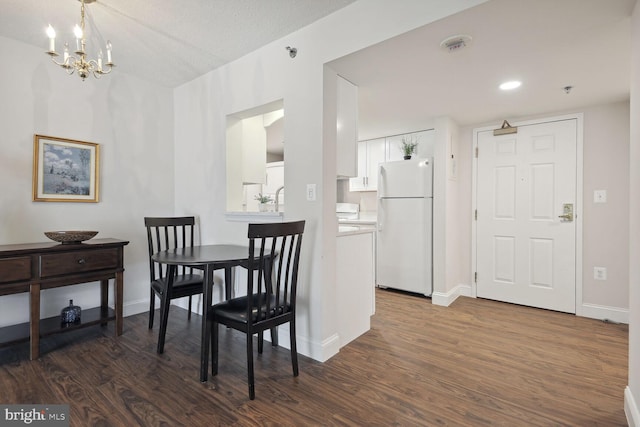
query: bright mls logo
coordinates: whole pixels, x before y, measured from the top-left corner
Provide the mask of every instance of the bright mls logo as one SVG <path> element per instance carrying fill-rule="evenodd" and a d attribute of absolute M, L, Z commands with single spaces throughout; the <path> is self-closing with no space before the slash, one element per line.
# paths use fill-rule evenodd
<path fill-rule="evenodd" d="M 69 405 L 0 405 L 0 427 L 11 426 L 28 425 L 52 427 L 69 427 Z"/>

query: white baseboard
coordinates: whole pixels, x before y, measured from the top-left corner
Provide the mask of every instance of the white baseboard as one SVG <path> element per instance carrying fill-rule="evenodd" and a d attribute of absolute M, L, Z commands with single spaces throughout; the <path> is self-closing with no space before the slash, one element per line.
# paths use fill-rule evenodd
<path fill-rule="evenodd" d="M 327 340 L 320 346 L 314 344 L 304 337 L 297 336 L 297 353 L 318 361 L 323 362 L 335 355 L 339 351 L 334 348 L 336 343 L 339 343 L 338 335 L 336 334 Z M 290 349 L 289 324 L 278 326 L 278 346 L 288 349 Z M 264 336 L 265 341 L 271 342 L 271 337 L 269 331 L 265 331 Z"/>
<path fill-rule="evenodd" d="M 339 336 L 335 334 L 319 345 L 311 341 L 304 337 L 297 335 L 296 340 L 298 354 L 300 354 L 320 362 L 325 362 L 339 352 Z M 289 329 L 283 325 L 284 326 L 278 328 L 278 344 L 286 348 L 290 348 Z M 270 340 L 269 334 L 265 332 L 265 339 Z"/>
<path fill-rule="evenodd" d="M 123 316 L 126 317 L 150 311 L 149 310 L 149 298 L 139 300 L 131 301 L 123 304 Z M 177 299 L 171 301 L 171 305 L 183 308 L 188 311 L 187 297 L 183 298 Z M 193 308 L 192 312 L 201 316 L 201 304 L 197 298 L 193 304 Z M 155 306 L 156 310 L 160 308 L 160 300 L 156 298 Z"/>
<path fill-rule="evenodd" d="M 609 320 L 615 322 L 629 324 L 629 310 L 615 307 L 604 306 L 584 303 L 581 308 L 580 316 L 602 320 Z"/>
<path fill-rule="evenodd" d="M 471 296 L 471 286 L 469 285 L 460 284 L 454 288 L 446 293 L 438 292 L 432 292 L 432 304 L 442 306 L 448 306 L 452 304 L 459 296 Z"/>
<path fill-rule="evenodd" d="M 146 299 L 128 302 L 125 304 L 123 304 L 123 316 L 126 317 L 142 313 L 149 311 L 149 298 Z"/>
<path fill-rule="evenodd" d="M 627 420 L 629 427 L 640 427 L 640 411 L 637 403 L 632 394 L 631 389 L 627 386 L 624 393 L 624 409 Z"/>

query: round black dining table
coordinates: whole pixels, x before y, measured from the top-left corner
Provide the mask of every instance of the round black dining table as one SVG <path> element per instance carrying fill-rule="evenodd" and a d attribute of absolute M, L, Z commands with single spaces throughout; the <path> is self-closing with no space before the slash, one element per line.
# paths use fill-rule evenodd
<path fill-rule="evenodd" d="M 230 299 L 234 277 L 234 267 L 247 265 L 249 257 L 249 246 L 226 244 L 212 244 L 167 250 L 156 253 L 151 257 L 154 261 L 168 265 L 168 292 L 171 292 L 172 282 L 177 266 L 186 266 L 203 270 L 203 297 L 204 303 L 203 308 L 201 338 L 201 355 L 200 378 L 201 383 L 207 381 L 208 359 L 207 339 L 206 335 L 207 309 L 212 303 L 212 290 L 214 282 L 214 270 L 225 269 L 225 287 L 226 297 Z M 164 338 L 167 324 L 161 321 L 157 352 L 162 354 L 164 347 Z M 163 314 L 160 318 L 165 319 L 169 309 L 170 298 L 165 298 L 165 304 L 161 308 Z"/>

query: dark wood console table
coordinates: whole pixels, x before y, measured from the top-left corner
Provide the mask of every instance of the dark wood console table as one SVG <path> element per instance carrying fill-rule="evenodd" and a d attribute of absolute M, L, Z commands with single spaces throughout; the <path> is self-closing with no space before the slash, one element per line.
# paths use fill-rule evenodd
<path fill-rule="evenodd" d="M 117 336 L 122 335 L 123 325 L 123 250 L 128 241 L 106 238 L 89 240 L 79 244 L 62 244 L 54 242 L 24 244 L 0 245 L 0 296 L 28 292 L 30 296 L 30 322 L 26 323 L 0 328 L 0 346 L 30 338 L 30 357 L 32 361 L 39 357 L 39 339 L 43 336 L 98 324 L 106 325 L 107 321 L 115 319 L 115 332 Z M 81 311 L 81 323 L 62 327 L 59 316 L 40 320 L 40 294 L 41 290 L 96 281 L 100 281 L 100 307 Z M 108 307 L 108 285 L 110 279 L 115 279 L 114 290 L 114 310 Z"/>

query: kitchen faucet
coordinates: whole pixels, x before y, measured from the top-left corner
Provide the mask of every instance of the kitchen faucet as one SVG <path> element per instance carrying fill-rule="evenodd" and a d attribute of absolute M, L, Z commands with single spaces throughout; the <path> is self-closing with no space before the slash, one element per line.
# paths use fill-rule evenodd
<path fill-rule="evenodd" d="M 284 185 L 283 185 L 276 190 L 275 197 L 275 211 L 278 212 L 279 212 L 279 196 L 280 192 L 284 189 Z"/>

